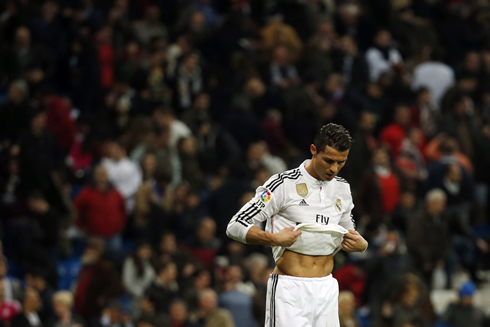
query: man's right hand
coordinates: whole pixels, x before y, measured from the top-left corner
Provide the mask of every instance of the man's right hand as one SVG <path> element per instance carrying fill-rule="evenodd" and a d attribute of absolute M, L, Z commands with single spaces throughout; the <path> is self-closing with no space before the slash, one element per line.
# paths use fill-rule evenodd
<path fill-rule="evenodd" d="M 283 228 L 279 233 L 275 234 L 274 233 L 276 246 L 288 247 L 292 245 L 296 242 L 298 237 L 302 232 L 298 230 L 294 232 L 294 227 Z"/>

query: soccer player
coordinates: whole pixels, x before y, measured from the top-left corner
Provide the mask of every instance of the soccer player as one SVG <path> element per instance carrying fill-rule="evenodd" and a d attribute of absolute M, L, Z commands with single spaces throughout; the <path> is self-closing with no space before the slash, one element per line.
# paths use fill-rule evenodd
<path fill-rule="evenodd" d="M 338 284 L 331 274 L 334 262 L 333 257 L 340 248 L 349 252 L 364 252 L 368 246 L 367 241 L 356 231 L 351 212 L 354 207 L 349 185 L 344 179 L 336 176 L 345 164 L 353 141 L 347 130 L 342 126 L 334 124 L 327 124 L 320 129 L 310 147 L 312 158 L 303 162 L 299 167 L 273 176 L 262 186 L 257 188 L 255 197 L 245 204 L 231 220 L 227 228 L 227 235 L 241 243 L 271 245 L 276 266 L 268 281 L 265 327 L 308 326 L 340 326 L 338 312 Z M 254 224 L 267 220 L 265 232 Z"/>

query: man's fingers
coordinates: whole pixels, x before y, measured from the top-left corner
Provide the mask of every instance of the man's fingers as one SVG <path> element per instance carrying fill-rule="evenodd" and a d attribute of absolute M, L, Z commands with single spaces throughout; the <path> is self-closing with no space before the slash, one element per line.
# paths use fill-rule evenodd
<path fill-rule="evenodd" d="M 359 236 L 355 234 L 348 233 L 344 235 L 344 239 L 348 239 L 356 241 L 359 239 Z"/>
<path fill-rule="evenodd" d="M 296 237 L 302 234 L 303 233 L 299 230 L 295 231 L 294 230 L 294 234 Z"/>
<path fill-rule="evenodd" d="M 284 228 L 284 230 L 288 230 L 293 231 L 294 229 L 294 227 L 286 227 L 288 228 Z"/>

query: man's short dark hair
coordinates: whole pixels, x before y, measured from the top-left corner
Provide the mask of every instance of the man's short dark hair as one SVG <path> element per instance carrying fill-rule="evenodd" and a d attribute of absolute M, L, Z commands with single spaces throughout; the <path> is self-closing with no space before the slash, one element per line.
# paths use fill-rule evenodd
<path fill-rule="evenodd" d="M 323 126 L 318 132 L 315 137 L 314 142 L 318 152 L 321 152 L 325 150 L 326 146 L 330 146 L 336 150 L 342 152 L 350 150 L 351 146 L 354 141 L 346 128 L 340 125 L 332 123 Z"/>

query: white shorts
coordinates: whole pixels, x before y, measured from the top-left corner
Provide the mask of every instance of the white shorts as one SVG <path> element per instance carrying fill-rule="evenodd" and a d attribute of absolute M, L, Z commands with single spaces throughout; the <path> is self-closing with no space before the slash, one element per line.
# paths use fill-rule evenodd
<path fill-rule="evenodd" d="M 340 327 L 338 312 L 338 302 L 339 288 L 337 280 L 331 275 L 325 277 L 313 278 L 298 277 L 283 275 L 271 274 L 268 281 L 267 292 L 265 327 Z"/>

